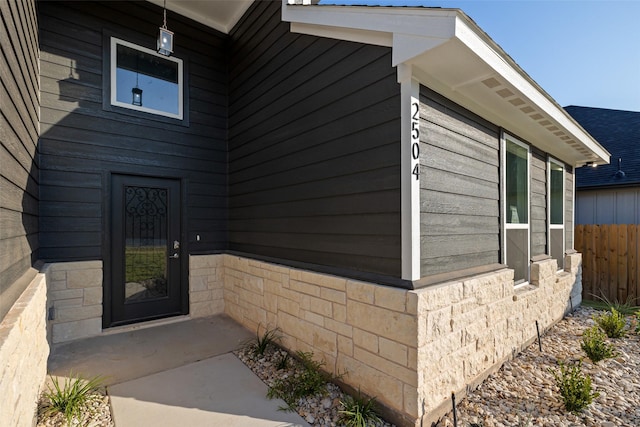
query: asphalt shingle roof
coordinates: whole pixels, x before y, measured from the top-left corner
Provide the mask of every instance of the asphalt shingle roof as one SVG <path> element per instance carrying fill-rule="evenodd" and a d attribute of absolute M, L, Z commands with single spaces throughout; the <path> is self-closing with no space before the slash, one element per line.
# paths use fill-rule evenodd
<path fill-rule="evenodd" d="M 607 109 L 575 106 L 569 106 L 564 109 L 611 154 L 610 164 L 599 166 L 595 168 L 583 167 L 576 169 L 576 187 L 580 188 L 640 185 L 640 112 Z M 618 159 L 622 159 L 620 167 L 624 174 L 618 174 Z"/>

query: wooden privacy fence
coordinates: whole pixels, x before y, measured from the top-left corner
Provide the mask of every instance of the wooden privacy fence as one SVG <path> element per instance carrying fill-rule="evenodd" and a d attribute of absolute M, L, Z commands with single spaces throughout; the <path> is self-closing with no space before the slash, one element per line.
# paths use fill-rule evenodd
<path fill-rule="evenodd" d="M 598 300 L 598 297 L 605 298 L 610 301 L 629 302 L 640 306 L 640 268 L 638 268 L 639 252 L 639 235 L 640 225 L 625 224 L 621 225 L 579 225 L 575 227 L 575 250 L 582 253 L 582 269 L 583 299 Z"/>

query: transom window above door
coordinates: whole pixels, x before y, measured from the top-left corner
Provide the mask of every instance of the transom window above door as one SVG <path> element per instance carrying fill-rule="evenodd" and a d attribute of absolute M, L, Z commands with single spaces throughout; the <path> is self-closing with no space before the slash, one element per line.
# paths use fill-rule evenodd
<path fill-rule="evenodd" d="M 152 50 L 112 37 L 111 42 L 110 60 L 111 66 L 111 105 L 177 119 L 183 120 L 183 61 L 178 58 L 161 56 Z"/>

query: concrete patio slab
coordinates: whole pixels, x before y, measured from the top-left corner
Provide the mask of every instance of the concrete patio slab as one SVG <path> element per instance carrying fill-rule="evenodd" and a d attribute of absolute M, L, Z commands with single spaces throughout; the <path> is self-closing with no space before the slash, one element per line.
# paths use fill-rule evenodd
<path fill-rule="evenodd" d="M 256 376 L 233 354 L 229 353 L 109 387 L 113 414 L 116 427 L 205 426 L 252 427 L 309 426 L 298 414 L 280 411 L 277 407 L 284 406 L 283 400 L 266 400 L 267 386 Z"/>
<path fill-rule="evenodd" d="M 108 334 L 57 345 L 52 350 L 48 363 L 48 374 L 59 376 L 68 376 L 70 372 L 87 378 L 99 375 L 104 377 L 106 386 L 116 384 L 231 352 L 248 340 L 254 337 L 252 333 L 225 315 L 185 320 L 171 323 L 154 323 L 139 325 L 112 329 Z"/>

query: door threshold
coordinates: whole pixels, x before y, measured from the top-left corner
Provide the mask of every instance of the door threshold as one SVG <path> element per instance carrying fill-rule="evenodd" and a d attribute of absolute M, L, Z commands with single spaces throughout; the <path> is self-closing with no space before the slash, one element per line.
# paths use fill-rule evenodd
<path fill-rule="evenodd" d="M 177 316 L 147 321 L 108 328 L 102 330 L 102 335 L 109 335 L 133 331 L 165 325 L 187 321 L 192 319 L 190 315 L 181 315 Z"/>

